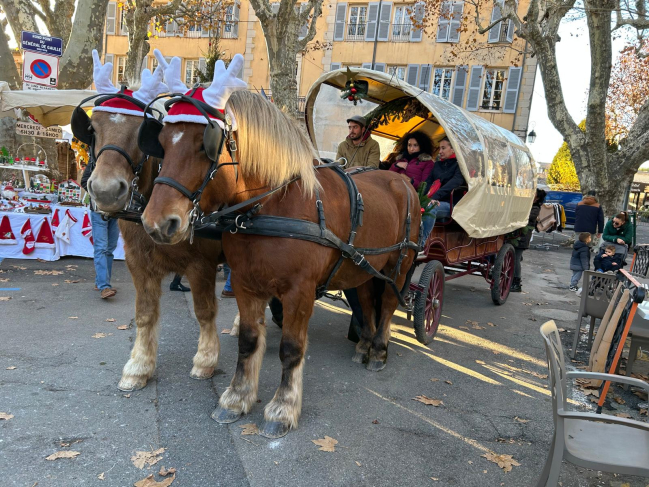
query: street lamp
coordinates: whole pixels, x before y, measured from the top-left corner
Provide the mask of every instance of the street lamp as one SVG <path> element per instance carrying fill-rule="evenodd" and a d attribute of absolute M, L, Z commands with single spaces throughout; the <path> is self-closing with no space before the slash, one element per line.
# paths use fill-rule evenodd
<path fill-rule="evenodd" d="M 527 135 L 527 142 L 531 144 L 535 142 L 537 134 L 536 133 L 534 130 L 536 124 L 534 123 L 536 122 L 532 122 L 531 129 L 529 133 Z"/>

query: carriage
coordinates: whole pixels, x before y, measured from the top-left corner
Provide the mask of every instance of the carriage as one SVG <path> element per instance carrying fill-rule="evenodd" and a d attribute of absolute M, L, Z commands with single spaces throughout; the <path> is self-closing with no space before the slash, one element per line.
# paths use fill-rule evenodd
<path fill-rule="evenodd" d="M 417 340 L 427 345 L 434 338 L 441 317 L 445 282 L 466 275 L 482 276 L 490 286 L 492 300 L 497 305 L 505 304 L 509 294 L 514 272 L 515 254 L 512 242 L 526 225 L 536 189 L 536 181 L 533 158 L 528 148 L 515 134 L 457 106 L 451 102 L 415 87 L 384 73 L 365 69 L 348 69 L 325 73 L 312 86 L 306 98 L 305 113 L 307 129 L 315 147 L 324 155 L 346 136 L 346 127 L 341 122 L 355 114 L 364 114 L 373 137 L 380 143 L 383 160 L 395 140 L 415 130 L 425 131 L 437 144 L 444 136 L 450 140 L 454 148 L 466 185 L 453 191 L 451 198 L 452 218 L 438 221 L 425 244 L 424 253 L 418 257 L 411 271 L 423 266 L 418 282 L 411 282 L 404 292 L 408 318 L 413 318 Z M 364 98 L 361 105 L 351 104 L 347 97 L 350 81 L 360 88 Z"/>

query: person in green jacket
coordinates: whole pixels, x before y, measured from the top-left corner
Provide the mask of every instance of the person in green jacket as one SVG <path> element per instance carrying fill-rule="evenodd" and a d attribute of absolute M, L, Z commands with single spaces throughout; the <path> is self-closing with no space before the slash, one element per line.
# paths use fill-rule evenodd
<path fill-rule="evenodd" d="M 632 225 L 628 220 L 628 216 L 626 212 L 621 212 L 612 219 L 608 221 L 604 229 L 603 237 L 602 238 L 604 242 L 609 242 L 618 245 L 627 247 L 632 245 Z"/>

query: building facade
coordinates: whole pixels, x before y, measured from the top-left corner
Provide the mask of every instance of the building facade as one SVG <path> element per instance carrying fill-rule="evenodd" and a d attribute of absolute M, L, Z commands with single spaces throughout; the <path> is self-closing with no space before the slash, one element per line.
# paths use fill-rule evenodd
<path fill-rule="evenodd" d="M 301 102 L 312 84 L 323 72 L 346 67 L 362 67 L 390 73 L 394 77 L 442 97 L 515 133 L 524 140 L 527 130 L 536 71 L 536 59 L 524 54 L 526 43 L 514 36 L 513 24 L 509 21 L 502 22 L 484 35 L 477 35 L 470 3 L 458 0 L 442 2 L 441 12 L 427 14 L 426 29 L 417 28 L 424 17 L 424 4 L 408 2 L 324 2 L 322 15 L 316 20 L 317 33 L 314 40 L 326 45 L 325 49 L 311 50 L 296 57 L 297 96 Z M 226 7 L 224 22 L 220 28 L 220 46 L 226 58 L 238 53 L 244 54 L 245 64 L 242 76 L 251 89 L 269 93 L 269 71 L 265 38 L 260 24 L 248 0 L 240 0 Z M 197 81 L 195 70 L 202 67 L 211 35 L 199 28 L 183 32 L 171 21 L 163 33 L 150 39 L 151 47 L 160 49 L 166 57 L 178 56 L 183 59 L 183 76 L 188 87 Z M 105 60 L 114 62 L 114 83 L 122 82 L 129 44 L 119 3 L 110 1 L 108 7 L 105 42 Z M 480 13 L 486 24 L 497 21 L 500 16 L 498 6 Z M 155 68 L 157 62 L 151 53 L 145 61 L 146 67 Z M 526 12 L 528 0 L 520 0 L 519 11 Z M 307 34 L 305 25 L 301 32 Z"/>

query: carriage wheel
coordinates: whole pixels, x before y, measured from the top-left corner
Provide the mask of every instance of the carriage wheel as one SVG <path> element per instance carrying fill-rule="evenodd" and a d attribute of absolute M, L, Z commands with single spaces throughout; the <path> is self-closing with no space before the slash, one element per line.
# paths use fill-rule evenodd
<path fill-rule="evenodd" d="M 509 295 L 514 273 L 515 253 L 513 246 L 509 243 L 505 243 L 497 255 L 492 271 L 493 279 L 491 290 L 492 301 L 497 305 L 501 305 L 505 303 Z"/>
<path fill-rule="evenodd" d="M 441 316 L 444 290 L 445 279 L 444 266 L 438 261 L 432 261 L 427 263 L 421 275 L 419 282 L 419 286 L 425 290 L 422 292 L 418 292 L 414 304 L 414 327 L 417 340 L 424 344 L 431 343 L 438 328 Z"/>

